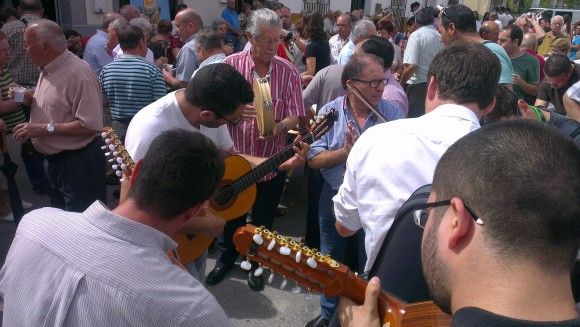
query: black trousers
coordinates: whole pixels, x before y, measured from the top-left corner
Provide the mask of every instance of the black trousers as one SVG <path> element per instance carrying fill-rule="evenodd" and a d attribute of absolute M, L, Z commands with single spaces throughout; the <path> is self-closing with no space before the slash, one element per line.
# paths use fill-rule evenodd
<path fill-rule="evenodd" d="M 286 174 L 285 172 L 280 172 L 272 180 L 257 183 L 257 193 L 255 202 L 251 212 L 252 220 L 252 224 L 256 226 L 264 226 L 271 230 L 273 221 L 277 211 L 277 208 L 281 198 L 284 186 Z M 217 245 L 221 246 L 222 252 L 217 265 L 233 265 L 239 254 L 235 249 L 232 239 L 236 229 L 246 224 L 246 214 L 244 216 L 237 218 L 226 223 L 224 227 L 223 238 L 223 242 Z"/>
<path fill-rule="evenodd" d="M 406 90 L 409 106 L 408 118 L 414 118 L 422 116 L 425 112 L 425 103 L 427 92 L 427 83 L 418 83 L 416 84 L 406 84 Z"/>
<path fill-rule="evenodd" d="M 48 164 L 47 167 L 47 173 L 48 179 L 52 186 L 48 193 L 51 201 L 51 206 L 69 211 L 82 212 L 96 200 L 100 200 L 106 203 L 106 163 L 104 154 L 100 147 L 104 144 L 100 137 L 95 137 L 93 141 L 81 149 L 75 150 L 66 150 L 56 154 L 46 156 Z"/>

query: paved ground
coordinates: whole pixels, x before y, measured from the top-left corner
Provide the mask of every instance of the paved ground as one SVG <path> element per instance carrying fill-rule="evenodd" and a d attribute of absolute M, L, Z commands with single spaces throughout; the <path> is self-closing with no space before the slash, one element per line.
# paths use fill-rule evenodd
<path fill-rule="evenodd" d="M 309 300 L 305 299 L 305 294 L 292 294 L 291 290 L 295 285 L 290 282 L 284 290 L 280 290 L 281 278 L 277 275 L 271 285 L 266 284 L 266 289 L 261 292 L 253 292 L 247 285 L 246 279 L 247 273 L 237 267 L 219 284 L 209 288 L 232 320 L 235 326 L 243 327 L 278 326 L 303 326 L 319 313 L 319 298 L 316 294 Z M 290 236 L 297 240 L 303 236 L 305 229 L 305 190 L 302 172 L 298 171 L 293 176 L 286 192 L 284 202 L 290 205 L 285 215 L 276 218 L 273 229 L 284 235 Z M 17 180 L 24 201 L 29 202 L 36 208 L 49 205 L 47 197 L 33 193 L 27 182 L 23 165 L 17 158 L 13 158 L 19 166 Z M 2 221 L 0 225 L 0 257 L 3 261 L 10 244 L 15 228 L 13 223 Z M 207 265 L 207 273 L 213 268 L 218 253 L 211 253 Z M 109 187 L 109 206 L 117 205 L 111 195 L 115 187 Z"/>

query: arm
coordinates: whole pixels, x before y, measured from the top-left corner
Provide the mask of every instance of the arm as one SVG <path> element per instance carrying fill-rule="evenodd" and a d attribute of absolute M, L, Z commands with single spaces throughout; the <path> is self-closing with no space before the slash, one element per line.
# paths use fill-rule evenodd
<path fill-rule="evenodd" d="M 566 115 L 567 117 L 575 120 L 580 123 L 580 104 L 572 99 L 566 94 L 563 98 L 563 103 L 566 110 Z"/>
<path fill-rule="evenodd" d="M 417 67 L 416 65 L 408 64 L 404 64 L 403 67 L 403 72 L 401 75 L 400 80 L 400 84 L 403 85 L 406 83 L 415 72 Z"/>
<path fill-rule="evenodd" d="M 531 19 L 529 19 L 526 15 L 526 20 L 531 23 L 532 27 L 533 25 L 534 32 L 538 40 L 538 41 L 544 37 L 545 36 L 545 32 L 538 22 L 537 22 L 535 13 L 533 14 Z"/>
<path fill-rule="evenodd" d="M 314 77 L 310 82 L 304 91 L 303 90 L 302 97 L 303 101 L 306 108 L 310 108 L 314 104 L 318 104 L 318 100 L 321 90 L 323 86 L 322 69 Z M 318 111 L 322 108 L 317 108 Z"/>
<path fill-rule="evenodd" d="M 173 89 L 179 89 L 184 88 L 188 85 L 186 81 L 182 81 L 174 77 L 173 77 L 172 73 L 168 72 L 165 70 L 162 71 L 164 79 L 168 86 L 169 86 Z"/>
<path fill-rule="evenodd" d="M 353 127 L 349 125 L 347 130 L 345 132 L 345 142 L 343 146 L 339 149 L 335 150 L 324 150 L 320 152 L 309 160 L 309 166 L 314 169 L 327 168 L 336 166 L 340 164 L 344 164 L 347 160 L 352 147 L 356 141 L 356 136 L 357 134 Z"/>
<path fill-rule="evenodd" d="M 307 57 L 306 60 L 306 71 L 301 75 L 309 75 L 313 76 L 315 75 L 316 61 L 316 57 Z"/>
<path fill-rule="evenodd" d="M 0 114 L 6 114 L 11 113 L 17 111 L 20 107 L 21 104 L 11 99 L 7 100 L 3 100 L 1 96 L 0 99 Z"/>
<path fill-rule="evenodd" d="M 536 84 L 532 84 L 528 83 L 518 75 L 514 75 L 513 79 L 515 84 L 517 85 L 527 94 L 535 96 L 538 94 L 538 85 Z"/>

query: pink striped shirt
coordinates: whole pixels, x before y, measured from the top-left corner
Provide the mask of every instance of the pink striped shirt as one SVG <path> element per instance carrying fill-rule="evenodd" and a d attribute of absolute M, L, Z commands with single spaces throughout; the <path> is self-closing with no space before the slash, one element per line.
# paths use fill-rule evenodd
<path fill-rule="evenodd" d="M 275 56 L 270 65 L 270 70 L 268 80 L 270 84 L 272 99 L 274 106 L 275 122 L 278 122 L 289 116 L 305 116 L 304 105 L 302 99 L 300 79 L 298 71 L 292 64 L 285 60 Z M 270 157 L 284 149 L 286 136 L 285 134 L 280 134 L 269 140 L 259 140 L 259 131 L 256 119 L 249 121 L 243 118 L 235 127 L 228 123 L 228 128 L 230 132 L 235 148 L 238 153 L 261 157 Z M 223 62 L 231 65 L 235 68 L 251 83 L 253 83 L 255 64 L 250 54 L 251 49 L 233 54 L 225 58 Z M 269 180 L 276 175 L 272 173 L 265 176 L 264 180 Z"/>

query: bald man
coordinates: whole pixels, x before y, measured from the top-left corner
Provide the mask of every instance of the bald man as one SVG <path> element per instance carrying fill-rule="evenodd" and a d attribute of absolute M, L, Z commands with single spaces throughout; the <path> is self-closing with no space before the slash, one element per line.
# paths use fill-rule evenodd
<path fill-rule="evenodd" d="M 140 12 L 134 5 L 128 4 L 121 7 L 120 12 L 120 13 L 128 22 L 135 18 L 140 17 Z"/>
<path fill-rule="evenodd" d="M 165 71 L 163 72 L 166 83 L 173 89 L 178 89 L 186 87 L 193 73 L 198 67 L 199 65 L 196 54 L 196 45 L 194 37 L 197 32 L 203 27 L 203 22 L 201 16 L 191 8 L 187 8 L 176 14 L 175 21 L 176 30 L 181 40 L 185 43 L 177 55 L 176 60 L 176 65 L 175 78 L 171 72 Z"/>
<path fill-rule="evenodd" d="M 492 41 L 490 42 L 496 43 L 498 42 L 499 32 L 500 29 L 497 23 L 493 21 L 487 21 L 482 24 L 482 25 L 479 31 L 480 36 L 485 40 Z"/>
<path fill-rule="evenodd" d="M 107 34 L 108 28 L 111 22 L 119 18 L 123 18 L 120 14 L 112 12 L 106 13 L 102 24 L 95 34 L 88 40 L 85 50 L 83 58 L 91 67 L 97 75 L 104 66 L 113 61 L 113 57 L 106 51 L 107 41 Z"/>

